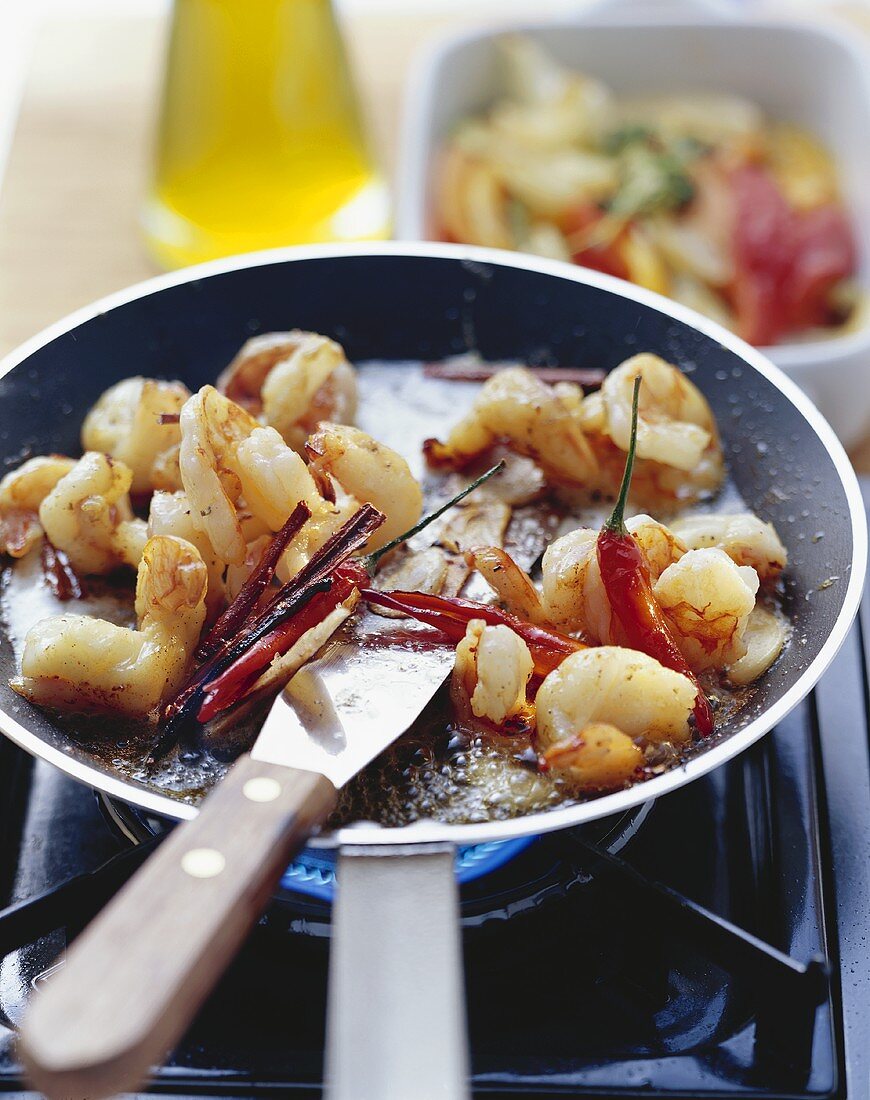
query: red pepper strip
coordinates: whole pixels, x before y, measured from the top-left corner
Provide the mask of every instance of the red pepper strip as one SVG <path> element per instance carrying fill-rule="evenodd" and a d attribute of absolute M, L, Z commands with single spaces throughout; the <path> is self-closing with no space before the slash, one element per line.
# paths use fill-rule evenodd
<path fill-rule="evenodd" d="M 194 673 L 189 686 L 198 688 L 211 676 L 221 672 L 246 651 L 246 647 L 254 644 L 284 621 L 290 618 L 322 590 L 311 591 L 323 581 L 329 581 L 334 570 L 359 549 L 384 520 L 383 514 L 369 504 L 365 504 L 317 551 L 303 568 L 279 589 L 271 601 L 250 620 L 246 622 L 237 638 L 228 643 Z M 170 704 L 166 709 L 168 718 L 175 704 Z M 187 687 L 178 698 L 187 697 Z"/>
<path fill-rule="evenodd" d="M 311 510 L 304 502 L 300 501 L 279 531 L 275 534 L 263 553 L 258 563 L 245 582 L 234 600 L 217 620 L 209 633 L 201 642 L 195 654 L 199 661 L 204 661 L 221 648 L 235 635 L 256 606 L 262 594 L 274 577 L 275 570 L 282 554 L 291 540 L 311 516 Z"/>
<path fill-rule="evenodd" d="M 207 682 L 225 670 L 249 648 L 285 621 L 289 620 L 326 588 L 331 587 L 331 572 L 353 553 L 361 548 L 371 535 L 384 521 L 383 513 L 366 503 L 319 549 L 305 566 L 279 590 L 276 596 L 252 621 L 245 624 L 238 637 L 226 645 L 195 671 L 174 699 L 163 708 L 163 731 L 152 753 L 152 760 L 159 760 L 175 744 L 180 730 L 200 705 Z"/>
<path fill-rule="evenodd" d="M 315 626 L 349 597 L 354 588 L 368 583 L 369 575 L 359 563 L 347 562 L 335 568 L 330 578 L 332 582 L 329 590 L 314 597 L 308 605 L 256 642 L 235 661 L 205 686 L 202 705 L 197 713 L 199 723 L 206 723 L 242 698 L 274 659 L 286 653 L 310 629 Z"/>
<path fill-rule="evenodd" d="M 601 577 L 609 603 L 623 630 L 627 645 L 657 659 L 661 664 L 688 677 L 697 687 L 697 695 L 693 712 L 697 731 L 703 738 L 712 733 L 714 726 L 712 712 L 703 690 L 680 650 L 652 591 L 648 569 L 638 545 L 626 529 L 624 522 L 624 511 L 636 447 L 638 395 L 641 381 L 639 376 L 635 381 L 630 445 L 620 492 L 612 514 L 599 533 L 596 548 Z"/>
<path fill-rule="evenodd" d="M 247 651 L 246 646 L 251 648 L 264 637 L 271 633 L 282 623 L 299 613 L 320 595 L 330 590 L 332 583 L 329 576 L 308 584 L 298 593 L 291 610 L 282 617 L 277 617 L 264 629 L 258 632 L 246 628 L 241 639 L 219 651 L 205 664 L 197 672 L 183 688 L 175 699 L 164 707 L 162 731 L 152 755 L 155 761 L 164 755 L 186 729 L 207 692 L 212 681 Z"/>
<path fill-rule="evenodd" d="M 360 593 L 367 602 L 401 611 L 439 630 L 455 643 L 464 637 L 467 625 L 473 619 L 483 619 L 488 625 L 506 625 L 521 637 L 529 647 L 537 675 L 544 676 L 557 667 L 570 654 L 588 648 L 584 644 L 565 635 L 530 624 L 499 608 L 456 597 L 452 598 L 417 592 L 384 592 L 364 587 Z"/>

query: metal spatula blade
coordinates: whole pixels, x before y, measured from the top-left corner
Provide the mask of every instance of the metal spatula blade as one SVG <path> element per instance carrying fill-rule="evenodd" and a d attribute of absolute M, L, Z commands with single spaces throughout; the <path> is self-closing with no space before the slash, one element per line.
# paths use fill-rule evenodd
<path fill-rule="evenodd" d="M 340 788 L 415 723 L 452 668 L 454 647 L 431 643 L 431 631 L 404 632 L 398 641 L 383 631 L 370 632 L 355 623 L 343 636 L 330 644 L 324 654 L 301 669 L 273 705 L 251 752 L 255 759 L 322 774 Z M 377 617 L 369 615 L 363 619 L 363 625 Z M 392 632 L 398 624 L 389 620 Z"/>
<path fill-rule="evenodd" d="M 433 643 L 431 633 L 365 613 L 352 621 L 319 658 L 305 667 L 275 702 L 251 754 L 243 756 L 202 804 L 198 817 L 178 827 L 72 946 L 63 969 L 35 999 L 24 1022 L 19 1050 L 32 1081 L 48 1098 L 103 1097 L 136 1087 L 181 1035 L 264 908 L 289 860 L 326 818 L 336 803 L 337 790 L 408 728 L 422 712 L 453 666 L 454 648 Z"/>
<path fill-rule="evenodd" d="M 260 915 L 289 860 L 334 809 L 338 789 L 408 729 L 421 714 L 452 668 L 455 650 L 427 628 L 406 619 L 398 621 L 366 611 L 354 616 L 316 659 L 303 667 L 275 702 L 250 754 L 241 757 L 204 801 L 196 818 L 178 827 L 74 944 L 59 975 L 35 998 L 22 1028 L 19 1051 L 32 1081 L 50 1100 L 105 1096 L 135 1088 L 178 1039 Z"/>

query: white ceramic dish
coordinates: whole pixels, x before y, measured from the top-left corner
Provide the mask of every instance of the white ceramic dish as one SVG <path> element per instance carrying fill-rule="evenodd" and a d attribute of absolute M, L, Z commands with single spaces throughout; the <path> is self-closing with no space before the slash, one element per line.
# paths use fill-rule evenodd
<path fill-rule="evenodd" d="M 654 0 L 609 0 L 575 19 L 510 25 L 453 36 L 432 47 L 415 71 L 407 102 L 398 185 L 397 237 L 405 240 L 435 238 L 432 186 L 434 158 L 458 120 L 488 108 L 499 92 L 496 38 L 505 31 L 533 34 L 562 63 L 593 74 L 624 94 L 687 89 L 732 90 L 756 102 L 773 117 L 794 122 L 816 133 L 837 158 L 846 203 L 858 238 L 861 281 L 870 286 L 870 55 L 857 29 L 770 15 L 762 9 L 709 0 L 658 3 Z M 868 318 L 857 331 L 821 341 L 785 343 L 762 350 L 809 394 L 848 447 L 870 431 L 870 322 Z"/>

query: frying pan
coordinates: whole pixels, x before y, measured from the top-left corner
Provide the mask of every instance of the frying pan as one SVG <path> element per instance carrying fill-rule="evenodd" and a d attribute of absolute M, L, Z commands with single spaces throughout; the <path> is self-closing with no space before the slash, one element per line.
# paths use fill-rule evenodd
<path fill-rule="evenodd" d="M 402 829 L 358 825 L 321 836 L 315 843 L 339 846 L 339 890 L 331 968 L 328 1071 L 335 1097 L 460 1095 L 464 1090 L 463 1017 L 451 853 L 455 844 L 506 839 L 582 824 L 659 797 L 733 758 L 769 730 L 807 694 L 836 653 L 857 610 L 866 567 L 867 531 L 858 483 L 841 445 L 810 401 L 764 356 L 712 322 L 645 290 L 587 270 L 516 254 L 448 245 L 407 243 L 280 250 L 219 261 L 159 277 L 105 299 L 50 327 L 0 364 L 0 454 L 10 466 L 38 452 L 78 453 L 81 420 L 103 389 L 133 374 L 179 378 L 193 388 L 212 380 L 250 334 L 294 327 L 322 332 L 341 342 L 351 361 L 437 359 L 473 348 L 485 358 L 610 369 L 637 351 L 653 351 L 690 373 L 716 414 L 731 476 L 748 507 L 774 523 L 790 553 L 784 605 L 794 625 L 793 640 L 734 720 L 684 765 L 632 788 L 581 803 L 508 820 L 449 826 L 428 820 Z M 0 726 L 15 743 L 93 788 L 173 820 L 195 817 L 196 810 L 118 772 L 87 753 L 45 714 L 13 693 L 7 683 L 15 668 L 11 643 L 0 626 Z"/>

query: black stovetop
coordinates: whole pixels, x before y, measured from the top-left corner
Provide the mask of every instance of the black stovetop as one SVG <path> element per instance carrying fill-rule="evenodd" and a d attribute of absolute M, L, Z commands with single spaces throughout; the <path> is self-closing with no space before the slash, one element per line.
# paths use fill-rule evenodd
<path fill-rule="evenodd" d="M 870 606 L 865 598 L 860 620 L 817 690 L 767 738 L 729 765 L 659 801 L 619 858 L 607 857 L 582 830 L 543 837 L 509 864 L 462 891 L 467 913 L 464 946 L 474 1092 L 486 1096 L 840 1097 L 870 1099 L 870 776 L 867 685 Z M 306 933 L 308 907 L 283 901 L 274 905 L 168 1065 L 156 1076 L 154 1091 L 177 1096 L 321 1095 L 328 938 Z M 0 905 L 32 897 L 77 874 L 92 870 L 123 848 L 90 792 L 3 742 L 0 746 Z M 14 1028 L 33 985 L 44 979 L 75 926 L 8 954 L 0 966 L 0 1090 L 10 1095 L 22 1089 L 13 1053 Z M 84 885 L 64 912 L 72 925 L 82 919 L 95 892 Z M 699 906 L 746 931 L 742 939 L 707 917 Z M 672 893 L 650 888 L 645 879 L 664 884 Z"/>

